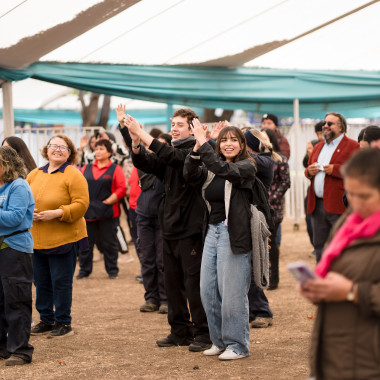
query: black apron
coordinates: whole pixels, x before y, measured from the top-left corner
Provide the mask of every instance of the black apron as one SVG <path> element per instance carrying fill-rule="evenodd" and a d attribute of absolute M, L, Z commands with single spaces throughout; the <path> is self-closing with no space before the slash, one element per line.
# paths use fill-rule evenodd
<path fill-rule="evenodd" d="M 102 202 L 107 199 L 112 193 L 111 189 L 114 172 L 116 168 L 116 164 L 113 163 L 99 178 L 95 180 L 92 169 L 94 164 L 88 164 L 83 174 L 86 179 L 88 183 L 89 193 L 89 197 L 90 201 L 88 209 L 84 217 L 89 220 L 105 219 L 109 219 L 113 217 L 113 205 L 108 205 Z"/>

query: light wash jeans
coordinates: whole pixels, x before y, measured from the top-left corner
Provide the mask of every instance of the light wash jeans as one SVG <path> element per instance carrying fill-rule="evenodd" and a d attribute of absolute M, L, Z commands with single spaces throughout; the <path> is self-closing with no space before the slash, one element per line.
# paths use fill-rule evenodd
<path fill-rule="evenodd" d="M 207 317 L 211 342 L 220 349 L 230 348 L 239 354 L 249 355 L 249 338 L 250 334 L 248 294 L 251 275 L 251 251 L 240 254 L 234 254 L 231 249 L 229 235 L 227 227 L 223 222 L 215 225 L 209 225 L 203 251 L 200 282 L 201 298 Z"/>

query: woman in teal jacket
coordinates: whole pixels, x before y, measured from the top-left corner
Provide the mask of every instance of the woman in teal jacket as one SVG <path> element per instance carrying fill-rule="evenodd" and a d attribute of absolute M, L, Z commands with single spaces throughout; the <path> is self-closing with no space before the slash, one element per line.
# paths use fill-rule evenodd
<path fill-rule="evenodd" d="M 26 173 L 25 165 L 14 149 L 8 146 L 0 146 L 0 153 L 0 275 L 0 359 L 6 359 L 6 365 L 22 365 L 32 361 L 33 347 L 29 344 L 32 310 L 32 291 L 33 269 L 32 264 L 33 240 L 29 230 L 32 226 L 34 208 L 35 204 L 29 184 L 25 181 Z"/>

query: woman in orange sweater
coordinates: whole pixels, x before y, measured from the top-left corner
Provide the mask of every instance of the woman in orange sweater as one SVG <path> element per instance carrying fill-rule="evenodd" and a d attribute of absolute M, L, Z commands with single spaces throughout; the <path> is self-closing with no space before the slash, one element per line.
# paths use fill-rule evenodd
<path fill-rule="evenodd" d="M 66 135 L 57 135 L 52 137 L 42 151 L 42 156 L 49 161 L 46 165 L 33 170 L 27 177 L 35 200 L 35 210 L 33 216 L 33 227 L 31 231 L 34 242 L 34 255 L 33 262 L 36 291 L 36 308 L 40 315 L 41 322 L 32 328 L 31 335 L 49 334 L 53 337 L 60 337 L 74 334 L 71 327 L 72 285 L 76 263 L 78 248 L 88 249 L 88 243 L 86 227 L 84 216 L 89 204 L 89 198 L 87 182 L 81 173 L 71 165 L 75 162 L 77 152 L 71 140 Z"/>

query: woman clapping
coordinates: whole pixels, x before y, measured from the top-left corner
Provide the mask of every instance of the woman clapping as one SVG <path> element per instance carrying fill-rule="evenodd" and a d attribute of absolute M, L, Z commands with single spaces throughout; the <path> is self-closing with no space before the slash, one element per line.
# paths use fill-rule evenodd
<path fill-rule="evenodd" d="M 191 184 L 202 189 L 202 193 L 208 210 L 208 224 L 202 259 L 200 287 L 202 302 L 206 312 L 213 347 L 203 352 L 207 356 L 214 356 L 219 355 L 219 360 L 231 360 L 243 358 L 249 356 L 249 337 L 250 333 L 249 320 L 248 300 L 247 296 L 251 277 L 251 264 L 252 246 L 250 224 L 250 205 L 248 201 L 256 174 L 254 161 L 247 152 L 245 138 L 240 129 L 231 126 L 223 128 L 219 134 L 216 145 L 216 153 L 207 142 L 205 130 L 198 120 L 194 118 L 193 125 L 193 132 L 196 139 L 196 144 L 192 152 L 186 159 L 184 169 L 184 177 Z"/>
<path fill-rule="evenodd" d="M 88 249 L 88 241 L 85 221 L 83 217 L 88 207 L 89 199 L 87 182 L 81 173 L 72 166 L 76 158 L 76 150 L 71 140 L 66 135 L 54 135 L 42 150 L 42 156 L 49 161 L 46 165 L 35 169 L 28 175 L 27 180 L 31 187 L 35 201 L 36 207 L 33 217 L 33 225 L 32 232 L 34 243 L 34 256 L 33 260 L 34 272 L 34 280 L 36 288 L 36 309 L 40 314 L 41 322 L 32 328 L 32 335 L 37 335 L 50 333 L 51 337 L 61 337 L 74 334 L 71 325 L 72 285 L 78 250 Z"/>

